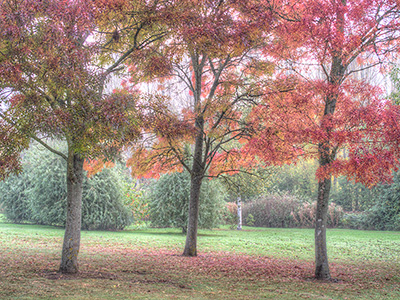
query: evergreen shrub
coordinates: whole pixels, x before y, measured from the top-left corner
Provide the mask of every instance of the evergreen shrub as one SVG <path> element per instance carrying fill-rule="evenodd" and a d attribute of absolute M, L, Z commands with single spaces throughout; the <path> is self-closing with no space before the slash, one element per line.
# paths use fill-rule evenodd
<path fill-rule="evenodd" d="M 48 151 L 37 145 L 32 145 L 23 158 L 23 173 L 17 176 L 12 176 L 0 184 L 0 198 L 6 218 L 11 221 L 17 223 L 25 222 L 48 225 L 64 226 L 66 215 L 66 162 L 60 157 Z M 106 168 L 90 178 L 85 177 L 83 186 L 82 213 L 82 229 L 95 230 L 117 230 L 122 229 L 130 224 L 132 220 L 132 212 L 122 204 L 124 199 L 122 177 L 118 168 Z M 56 143 L 52 146 L 61 151 L 66 150 L 61 143 Z"/>
<path fill-rule="evenodd" d="M 187 229 L 190 189 L 190 175 L 186 172 L 177 172 L 163 175 L 152 186 L 149 195 L 149 214 L 152 227 L 168 227 L 181 228 L 184 233 Z M 222 187 L 217 181 L 204 179 L 201 187 L 200 198 L 199 219 L 198 224 L 200 228 L 213 228 L 220 224 L 221 220 L 221 214 L 224 208 L 224 197 L 225 193 Z"/>

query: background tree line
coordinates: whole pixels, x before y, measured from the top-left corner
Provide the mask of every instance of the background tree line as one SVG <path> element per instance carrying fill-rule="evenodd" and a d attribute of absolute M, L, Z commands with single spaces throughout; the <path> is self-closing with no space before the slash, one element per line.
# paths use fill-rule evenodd
<path fill-rule="evenodd" d="M 147 184 L 136 182 L 130 177 L 129 170 L 120 163 L 115 166 L 106 168 L 90 177 L 85 177 L 84 185 L 82 226 L 83 230 L 120 230 L 130 226 L 171 227 L 180 228 L 186 233 L 189 187 L 187 173 L 163 174 L 159 180 L 146 180 Z M 231 176 L 231 180 L 236 180 L 236 184 L 242 186 L 240 193 L 243 203 L 243 225 L 261 227 L 305 228 L 312 227 L 315 217 L 315 204 L 312 200 L 316 191 L 317 182 L 315 176 L 316 162 L 305 161 L 297 164 L 260 170 L 258 176 L 253 175 Z M 66 199 L 64 161 L 57 156 L 49 154 L 39 144 L 34 144 L 23 154 L 23 163 L 24 171 L 19 175 L 14 175 L 0 183 L 1 203 L 5 215 L 8 220 L 17 223 L 25 222 L 46 225 L 65 226 L 65 203 Z M 358 229 L 389 230 L 400 230 L 399 174 L 395 174 L 393 184 L 382 184 L 370 189 L 359 183 L 349 182 L 344 176 L 333 180 L 331 202 L 328 212 L 328 226 Z M 236 198 L 238 194 L 231 181 L 215 179 L 205 181 L 201 194 L 199 224 L 200 228 L 214 228 L 224 224 L 237 227 L 237 211 Z M 53 146 L 61 151 L 66 146 L 62 143 L 52 142 Z"/>

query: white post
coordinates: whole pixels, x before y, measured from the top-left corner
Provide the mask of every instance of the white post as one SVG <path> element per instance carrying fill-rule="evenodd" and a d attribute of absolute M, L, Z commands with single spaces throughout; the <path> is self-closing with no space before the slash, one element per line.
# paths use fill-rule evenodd
<path fill-rule="evenodd" d="M 241 199 L 240 194 L 237 199 L 237 209 L 238 219 L 238 223 L 237 230 L 242 230 L 242 214 Z"/>

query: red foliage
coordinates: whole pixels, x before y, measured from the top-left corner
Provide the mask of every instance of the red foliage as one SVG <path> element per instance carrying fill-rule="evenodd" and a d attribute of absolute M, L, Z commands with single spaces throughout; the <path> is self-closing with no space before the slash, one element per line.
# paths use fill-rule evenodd
<path fill-rule="evenodd" d="M 146 54 L 163 62 L 159 65 L 163 70 L 149 68 L 141 59 L 134 61 L 131 83 L 156 78 L 169 79 L 176 78 L 183 83 L 177 87 L 181 89 L 184 84 L 190 96 L 190 103 L 180 103 L 181 107 L 175 110 L 165 102 L 153 104 L 146 112 L 148 116 L 145 129 L 155 135 L 151 141 L 146 140 L 144 147 L 129 162 L 135 175 L 157 176 L 159 172 L 165 172 L 176 169 L 178 165 L 184 165 L 186 169 L 192 169 L 189 165 L 195 160 L 202 163 L 201 177 L 209 170 L 209 175 L 216 176 L 225 172 L 236 172 L 242 167 L 248 167 L 257 161 L 241 152 L 241 146 L 237 141 L 246 139 L 249 135 L 249 128 L 243 115 L 243 107 L 249 104 L 258 87 L 255 82 L 269 76 L 272 69 L 264 57 L 257 58 L 254 53 L 260 41 L 261 30 L 258 25 L 250 20 L 240 3 L 202 0 L 198 1 L 186 1 L 180 1 L 173 10 L 164 11 L 168 35 L 164 42 L 155 49 Z M 163 81 L 161 86 L 166 92 L 172 81 Z M 196 147 L 202 147 L 205 151 L 197 151 L 193 146 L 197 139 Z M 268 70 L 267 74 L 253 71 Z M 264 20 L 269 22 L 267 15 L 264 11 Z M 195 153 L 200 153 L 199 157 L 193 158 Z M 162 100 L 172 100 L 166 97 Z"/>
<path fill-rule="evenodd" d="M 90 177 L 101 171 L 104 167 L 109 167 L 107 168 L 114 167 L 114 163 L 107 161 L 105 162 L 101 160 L 95 160 L 89 159 L 84 161 L 84 170 L 87 171 L 87 177 Z"/>
<path fill-rule="evenodd" d="M 140 134 L 140 119 L 136 106 L 137 98 L 135 93 L 117 93 L 110 96 L 103 96 L 98 93 L 103 90 L 104 81 L 108 77 L 98 65 L 97 59 L 102 50 L 101 44 L 88 36 L 94 34 L 94 30 L 100 19 L 98 13 L 103 8 L 94 6 L 91 1 L 66 1 L 54 0 L 48 1 L 19 0 L 2 2 L 0 6 L 0 21 L 2 40 L 2 58 L 0 62 L 0 84 L 9 94 L 1 98 L 2 120 L 11 127 L 19 134 L 14 134 L 15 157 L 21 148 L 25 148 L 28 139 L 46 138 L 67 140 L 73 152 L 87 158 L 99 158 L 109 159 L 121 151 L 123 144 L 136 139 Z M 113 1 L 114 5 L 119 1 Z"/>
<path fill-rule="evenodd" d="M 21 170 L 21 163 L 20 156 L 21 152 L 29 146 L 29 140 L 22 135 L 12 126 L 6 123 L 0 119 L 0 180 L 4 179 L 8 176 L 12 174 L 18 174 Z"/>
<path fill-rule="evenodd" d="M 278 164 L 294 160 L 301 155 L 318 159 L 322 157 L 324 162 L 316 173 L 319 179 L 343 175 L 370 186 L 380 181 L 389 181 L 393 170 L 398 163 L 398 132 L 395 115 L 398 109 L 391 107 L 389 102 L 382 97 L 383 93 L 380 89 L 364 81 L 356 80 L 351 74 L 350 63 L 355 64 L 355 59 L 368 57 L 368 60 L 359 60 L 367 67 L 381 59 L 398 44 L 400 21 L 396 16 L 398 9 L 394 1 L 345 1 L 330 1 L 311 0 L 295 3 L 293 7 L 297 13 L 297 22 L 284 22 L 276 29 L 277 41 L 264 48 L 265 52 L 279 60 L 290 61 L 289 77 L 285 71 L 278 75 L 273 85 L 264 88 L 264 99 L 262 105 L 253 110 L 251 119 L 258 132 L 248 145 L 248 151 L 259 156 L 267 162 Z M 339 149 L 345 149 L 349 154 L 343 157 L 338 155 Z"/>

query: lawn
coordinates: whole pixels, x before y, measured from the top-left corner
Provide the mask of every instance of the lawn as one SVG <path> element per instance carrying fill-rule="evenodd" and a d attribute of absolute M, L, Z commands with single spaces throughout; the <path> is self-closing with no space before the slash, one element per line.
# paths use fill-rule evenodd
<path fill-rule="evenodd" d="M 80 259 L 80 274 L 72 276 L 61 275 L 56 272 L 59 264 L 63 229 L 46 226 L 8 224 L 0 220 L 0 299 L 195 299 L 400 299 L 400 233 L 346 230 L 328 230 L 329 253 L 333 282 L 317 282 L 312 279 L 313 269 L 313 229 L 273 229 L 245 227 L 243 231 L 223 229 L 212 230 L 201 230 L 198 240 L 199 256 L 195 258 L 181 257 L 185 239 L 178 229 L 165 229 L 129 230 L 119 232 L 83 231 L 82 235 Z"/>

